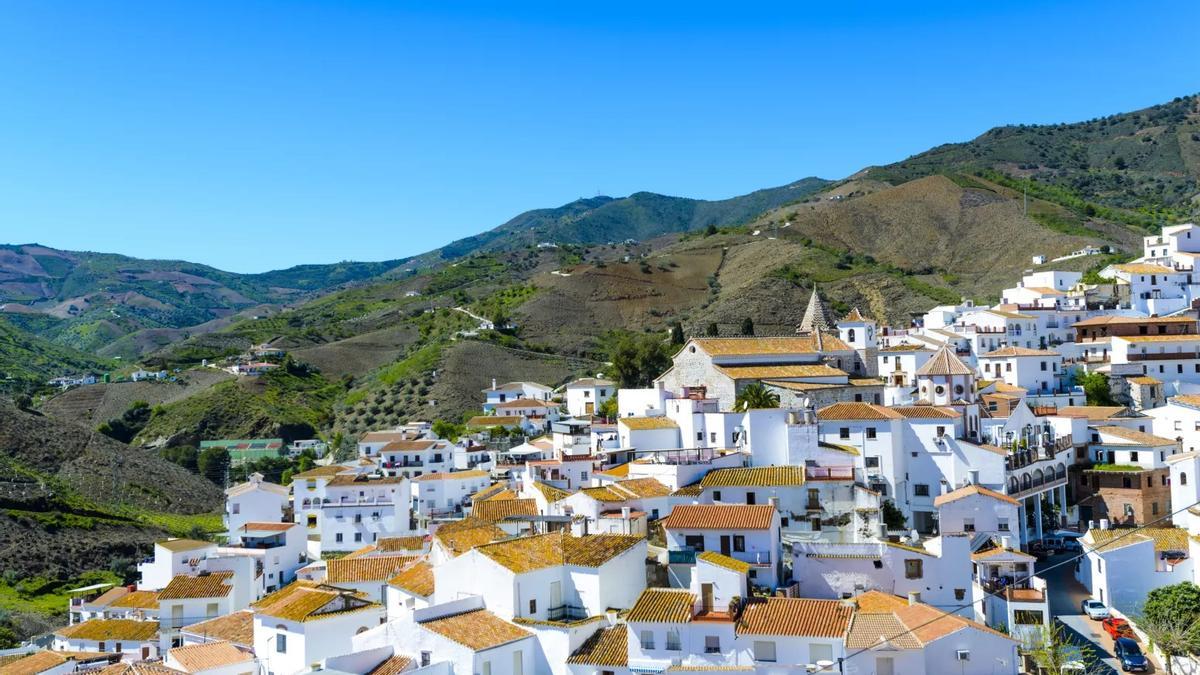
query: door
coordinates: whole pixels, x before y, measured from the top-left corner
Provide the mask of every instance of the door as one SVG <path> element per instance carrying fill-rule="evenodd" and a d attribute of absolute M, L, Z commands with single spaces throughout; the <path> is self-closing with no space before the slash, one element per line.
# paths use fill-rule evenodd
<path fill-rule="evenodd" d="M 553 581 L 550 585 L 550 611 L 552 612 L 563 605 L 561 583 L 560 581 Z"/>
<path fill-rule="evenodd" d="M 713 585 L 710 583 L 702 583 L 702 610 L 706 612 L 711 612 L 713 605 Z"/>
<path fill-rule="evenodd" d="M 731 537 L 728 535 L 720 535 L 720 551 L 722 555 L 730 556 L 731 552 Z"/>
<path fill-rule="evenodd" d="M 885 657 L 881 656 L 876 658 L 876 675 L 894 675 L 894 662 L 892 657 Z"/>
<path fill-rule="evenodd" d="M 589 416 L 593 414 L 594 410 L 594 402 L 586 402 L 585 405 L 585 414 L 589 415 Z"/>

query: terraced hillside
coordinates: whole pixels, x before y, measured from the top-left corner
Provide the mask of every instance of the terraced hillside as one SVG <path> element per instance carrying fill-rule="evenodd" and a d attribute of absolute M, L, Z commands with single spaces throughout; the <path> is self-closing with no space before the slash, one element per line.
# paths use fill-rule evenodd
<path fill-rule="evenodd" d="M 205 390 L 221 382 L 234 379 L 233 375 L 220 370 L 199 368 L 186 371 L 177 375 L 177 382 L 124 382 L 92 385 L 70 389 L 44 402 L 41 409 L 46 415 L 92 428 L 123 413 L 136 401 L 144 401 L 153 406 L 175 403 Z"/>

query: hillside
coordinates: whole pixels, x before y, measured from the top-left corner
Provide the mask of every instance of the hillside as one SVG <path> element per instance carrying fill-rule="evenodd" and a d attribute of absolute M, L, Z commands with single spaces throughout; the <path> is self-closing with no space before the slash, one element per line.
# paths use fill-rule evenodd
<path fill-rule="evenodd" d="M 555 208 L 528 211 L 489 231 L 454 242 L 434 252 L 442 258 L 451 259 L 477 252 L 524 247 L 543 242 L 590 244 L 650 239 L 664 235 L 693 231 L 711 226 L 720 227 L 743 224 L 766 210 L 803 199 L 825 187 L 830 182 L 813 176 L 784 186 L 765 189 L 724 200 L 710 201 L 668 196 L 646 192 L 638 192 L 624 198 L 598 197 L 580 200 Z"/>
<path fill-rule="evenodd" d="M 40 384 L 53 377 L 84 372 L 101 372 L 112 366 L 104 359 L 53 343 L 16 327 L 0 315 L 0 391 L 21 389 L 31 384 Z"/>
<path fill-rule="evenodd" d="M 300 266 L 261 274 L 241 275 L 190 262 L 161 260 L 143 260 L 115 254 L 64 251 L 34 244 L 0 246 L 0 309 L 15 323 L 57 343 L 86 351 L 108 350 L 111 355 L 136 356 L 146 350 L 138 339 L 112 349 L 111 344 L 140 331 L 184 329 L 234 315 L 238 312 L 261 305 L 259 313 L 269 313 L 274 306 L 303 299 L 307 294 L 377 276 L 396 267 L 401 261 Z M 187 334 L 167 333 L 166 340 L 183 339 Z M 161 346 L 163 337 L 151 338 L 149 346 Z"/>
<path fill-rule="evenodd" d="M 81 427 L 21 411 L 0 399 L 0 515 L 0 569 L 52 578 L 73 576 L 119 556 L 134 559 L 148 551 L 149 543 L 171 531 L 183 535 L 194 525 L 211 524 L 213 518 L 196 515 L 211 512 L 220 501 L 221 491 L 208 481 L 147 451 L 135 449 Z"/>
<path fill-rule="evenodd" d="M 153 406 L 174 403 L 199 393 L 221 382 L 234 379 L 233 375 L 221 370 L 197 368 L 178 374 L 175 381 L 152 381 L 103 383 L 70 389 L 47 400 L 42 404 L 41 411 L 51 417 L 93 428 L 110 419 L 121 416 L 135 401 L 144 401 Z"/>
<path fill-rule="evenodd" d="M 1073 197 L 1130 213 L 1112 213 L 1133 224 L 1151 226 L 1166 218 L 1184 218 L 1197 214 L 1196 196 L 1200 185 L 1200 96 L 1188 96 L 1144 109 L 1081 122 L 1043 125 L 1013 125 L 994 128 L 968 142 L 943 145 L 894 164 L 870 169 L 868 175 L 875 179 L 897 183 L 948 171 L 971 172 L 981 169 L 1058 188 L 1066 198 Z"/>

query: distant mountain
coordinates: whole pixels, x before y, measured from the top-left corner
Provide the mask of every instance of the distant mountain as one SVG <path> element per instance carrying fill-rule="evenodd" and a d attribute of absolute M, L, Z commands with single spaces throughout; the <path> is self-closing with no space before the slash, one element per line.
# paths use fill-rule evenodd
<path fill-rule="evenodd" d="M 981 169 L 997 172 L 1016 179 L 1032 179 L 1100 205 L 1137 211 L 1143 214 L 1180 218 L 1195 215 L 1200 182 L 1200 96 L 1186 96 L 1144 109 L 1080 122 L 1042 125 L 1011 125 L 994 128 L 968 142 L 942 145 L 897 163 L 868 170 L 867 177 L 896 183 L 947 171 L 968 172 Z"/>
<path fill-rule="evenodd" d="M 374 277 L 396 267 L 401 261 L 300 266 L 261 274 L 240 275 L 185 261 L 143 260 L 115 254 L 64 251 L 34 244 L 22 245 L 0 245 L 0 310 L 14 323 L 55 342 L 86 351 L 97 351 L 137 331 L 181 329 L 225 318 L 249 308 L 298 301 L 307 294 Z"/>
<path fill-rule="evenodd" d="M 744 224 L 763 212 L 789 203 L 803 200 L 832 182 L 825 179 L 810 177 L 780 187 L 770 188 L 723 200 L 711 201 L 668 196 L 647 192 L 638 192 L 623 198 L 599 197 L 578 200 L 559 207 L 527 211 L 489 231 L 456 241 L 434 252 L 444 259 L 454 259 L 474 252 L 524 247 L 543 242 L 582 244 L 594 244 L 623 241 L 627 239 L 644 240 L 664 235 L 700 230 L 712 226 L 721 227 Z"/>

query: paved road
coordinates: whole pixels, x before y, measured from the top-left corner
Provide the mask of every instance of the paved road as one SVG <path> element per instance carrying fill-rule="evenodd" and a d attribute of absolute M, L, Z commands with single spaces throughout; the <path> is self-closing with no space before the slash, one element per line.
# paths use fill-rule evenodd
<path fill-rule="evenodd" d="M 1119 665 L 1113 654 L 1113 640 L 1101 627 L 1100 622 L 1092 620 L 1082 613 L 1080 607 L 1081 601 L 1089 596 L 1086 588 L 1074 578 L 1074 563 L 1068 563 L 1045 572 L 1041 571 L 1070 558 L 1070 554 L 1060 554 L 1037 562 L 1037 574 L 1046 580 L 1049 591 L 1049 608 L 1052 618 L 1056 618 L 1066 626 L 1074 643 L 1079 646 L 1088 645 L 1109 669 L 1098 668 L 1093 672 L 1119 672 Z M 1152 657 L 1149 672 L 1157 672 L 1157 665 Z"/>

